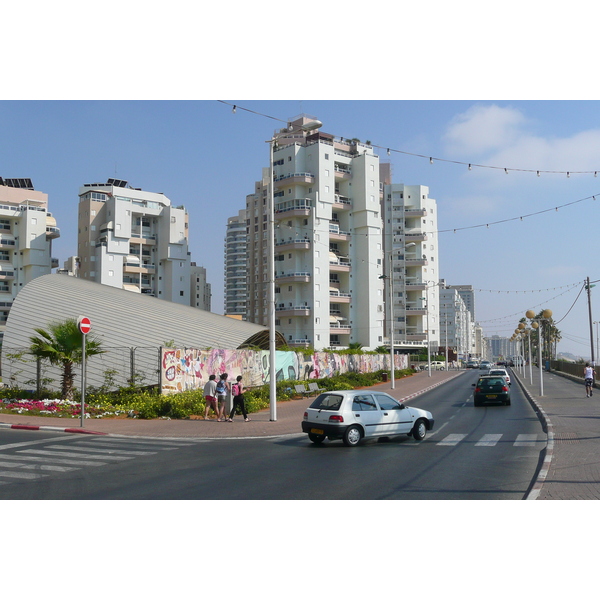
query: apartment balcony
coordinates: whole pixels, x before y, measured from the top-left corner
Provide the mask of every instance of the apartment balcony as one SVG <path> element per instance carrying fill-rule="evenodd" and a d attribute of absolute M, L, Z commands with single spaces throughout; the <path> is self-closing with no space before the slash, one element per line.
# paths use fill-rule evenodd
<path fill-rule="evenodd" d="M 350 210 L 352 207 L 352 200 L 348 197 L 337 194 L 335 194 L 334 200 L 333 207 L 338 210 Z"/>
<path fill-rule="evenodd" d="M 14 269 L 10 269 L 2 268 L 0 271 L 0 281 L 5 281 L 14 279 L 15 275 L 15 273 Z"/>
<path fill-rule="evenodd" d="M 427 339 L 427 335 L 426 331 L 421 333 L 405 333 L 406 341 L 421 342 L 426 341 Z"/>
<path fill-rule="evenodd" d="M 312 341 L 308 339 L 292 339 L 287 341 L 288 346 L 301 347 L 302 347 L 306 348 L 311 346 Z"/>
<path fill-rule="evenodd" d="M 413 259 L 406 258 L 405 261 L 405 265 L 406 267 L 417 266 L 427 266 L 429 261 L 425 258 L 411 258 Z"/>
<path fill-rule="evenodd" d="M 151 274 L 155 273 L 155 265 L 151 264 L 143 264 L 138 261 L 137 262 L 124 262 L 123 269 L 123 273 Z"/>
<path fill-rule="evenodd" d="M 427 241 L 428 237 L 426 232 L 418 231 L 414 231 L 414 229 L 412 233 L 405 233 L 405 242 L 407 243 L 412 242 L 423 241 Z"/>
<path fill-rule="evenodd" d="M 408 305 L 406 308 L 406 315 L 409 316 L 426 316 L 427 314 L 427 309 L 424 307 L 417 307 Z"/>
<path fill-rule="evenodd" d="M 276 280 L 281 283 L 309 283 L 311 279 L 311 276 L 309 272 L 283 272 L 274 276 Z"/>
<path fill-rule="evenodd" d="M 339 335 L 349 335 L 351 332 L 351 328 L 349 325 L 339 322 L 330 322 L 330 334 Z"/>
<path fill-rule="evenodd" d="M 60 228 L 56 227 L 48 227 L 47 225 L 46 230 L 46 238 L 47 240 L 56 239 L 56 238 L 60 237 Z"/>
<path fill-rule="evenodd" d="M 334 175 L 336 180 L 348 180 L 352 178 L 352 174 L 350 169 L 345 169 L 340 167 L 336 165 L 334 171 Z"/>
<path fill-rule="evenodd" d="M 59 266 L 59 259 L 57 258 L 51 258 L 51 268 L 58 268 Z"/>
<path fill-rule="evenodd" d="M 311 198 L 298 198 L 290 200 L 276 203 L 275 207 L 275 211 L 276 218 L 285 218 L 297 216 L 309 216 L 313 206 Z"/>
<path fill-rule="evenodd" d="M 349 258 L 336 255 L 334 252 L 329 252 L 329 264 L 330 272 L 349 272 L 351 267 L 351 263 Z"/>
<path fill-rule="evenodd" d="M 297 239 L 293 240 L 281 241 L 275 244 L 276 249 L 281 251 L 292 250 L 306 250 L 310 249 L 310 240 L 306 239 Z"/>
<path fill-rule="evenodd" d="M 313 184 L 315 181 L 315 176 L 311 173 L 290 173 L 278 176 L 274 179 L 275 187 L 279 187 L 276 185 L 279 183 L 284 183 L 285 185 L 292 184 Z"/>
<path fill-rule="evenodd" d="M 305 317 L 310 316 L 311 311 L 310 307 L 306 306 L 291 306 L 277 305 L 276 310 L 277 317 Z"/>
<path fill-rule="evenodd" d="M 407 280 L 406 283 L 405 289 L 408 291 L 423 291 L 427 289 L 427 284 L 424 282 L 411 281 Z"/>
<path fill-rule="evenodd" d="M 334 288 L 330 288 L 330 292 L 329 294 L 330 298 L 330 302 L 341 303 L 350 303 L 351 299 L 351 293 L 342 292 Z"/>
<path fill-rule="evenodd" d="M 348 241 L 350 238 L 350 232 L 346 232 L 339 229 L 339 225 L 335 223 L 329 223 L 329 239 L 333 241 Z"/>
<path fill-rule="evenodd" d="M 132 229 L 131 234 L 130 243 L 136 244 L 155 245 L 157 236 L 148 232 L 144 231 L 136 230 Z"/>
<path fill-rule="evenodd" d="M 425 208 L 407 207 L 404 210 L 404 216 L 407 217 L 423 217 L 427 216 L 427 211 Z"/>

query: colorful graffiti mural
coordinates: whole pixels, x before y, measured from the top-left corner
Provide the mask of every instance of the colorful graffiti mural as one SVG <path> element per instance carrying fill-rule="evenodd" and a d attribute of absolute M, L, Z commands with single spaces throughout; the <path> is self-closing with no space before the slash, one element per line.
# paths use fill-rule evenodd
<path fill-rule="evenodd" d="M 165 394 L 202 388 L 211 374 L 219 375 L 227 371 L 231 379 L 242 374 L 246 387 L 252 387 L 263 385 L 269 382 L 269 351 L 211 349 L 211 350 L 163 348 L 161 358 L 161 392 Z M 347 372 L 371 372 L 383 369 L 389 369 L 391 356 L 379 354 L 352 355 L 318 352 L 308 357 L 298 352 L 276 352 L 276 380 L 305 380 L 321 378 Z M 404 355 L 394 355 L 395 369 L 408 369 L 408 357 Z"/>

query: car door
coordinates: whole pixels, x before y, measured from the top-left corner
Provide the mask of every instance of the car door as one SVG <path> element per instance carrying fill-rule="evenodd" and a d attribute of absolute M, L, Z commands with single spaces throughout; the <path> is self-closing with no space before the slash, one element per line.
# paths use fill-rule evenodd
<path fill-rule="evenodd" d="M 381 424 L 382 413 L 374 399 L 372 394 L 362 394 L 354 396 L 352 404 L 352 414 L 355 421 L 363 426 L 365 437 L 370 437 L 378 435 L 378 430 Z"/>
<path fill-rule="evenodd" d="M 387 435 L 406 434 L 412 429 L 413 423 L 413 419 L 410 411 L 405 409 L 405 406 L 389 396 L 385 394 L 374 394 L 380 409 L 381 416 L 379 431 L 381 435 Z"/>

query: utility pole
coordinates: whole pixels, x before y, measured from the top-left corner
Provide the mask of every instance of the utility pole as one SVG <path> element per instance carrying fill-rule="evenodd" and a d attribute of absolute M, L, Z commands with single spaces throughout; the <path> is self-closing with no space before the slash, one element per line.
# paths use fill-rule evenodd
<path fill-rule="evenodd" d="M 592 319 L 591 296 L 591 289 L 589 275 L 586 280 L 587 281 L 586 285 L 588 300 L 589 321 L 590 333 L 591 355 L 591 362 L 592 366 L 595 366 L 594 344 L 593 337 L 593 323 Z"/>

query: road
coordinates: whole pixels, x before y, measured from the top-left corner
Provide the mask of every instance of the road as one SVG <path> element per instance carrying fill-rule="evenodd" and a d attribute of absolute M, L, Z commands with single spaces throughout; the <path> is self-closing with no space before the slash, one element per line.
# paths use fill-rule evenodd
<path fill-rule="evenodd" d="M 338 441 L 313 446 L 303 434 L 279 438 L 203 440 L 98 436 L 12 430 L 0 430 L 0 499 L 366 499 L 524 499 L 536 474 L 546 442 L 546 436 L 532 408 L 517 385 L 512 385 L 512 406 L 473 407 L 471 383 L 476 382 L 477 372 L 468 372 L 412 400 L 408 404 L 431 410 L 437 424 L 422 443 L 406 437 L 366 442 L 355 448 L 347 448 Z"/>

